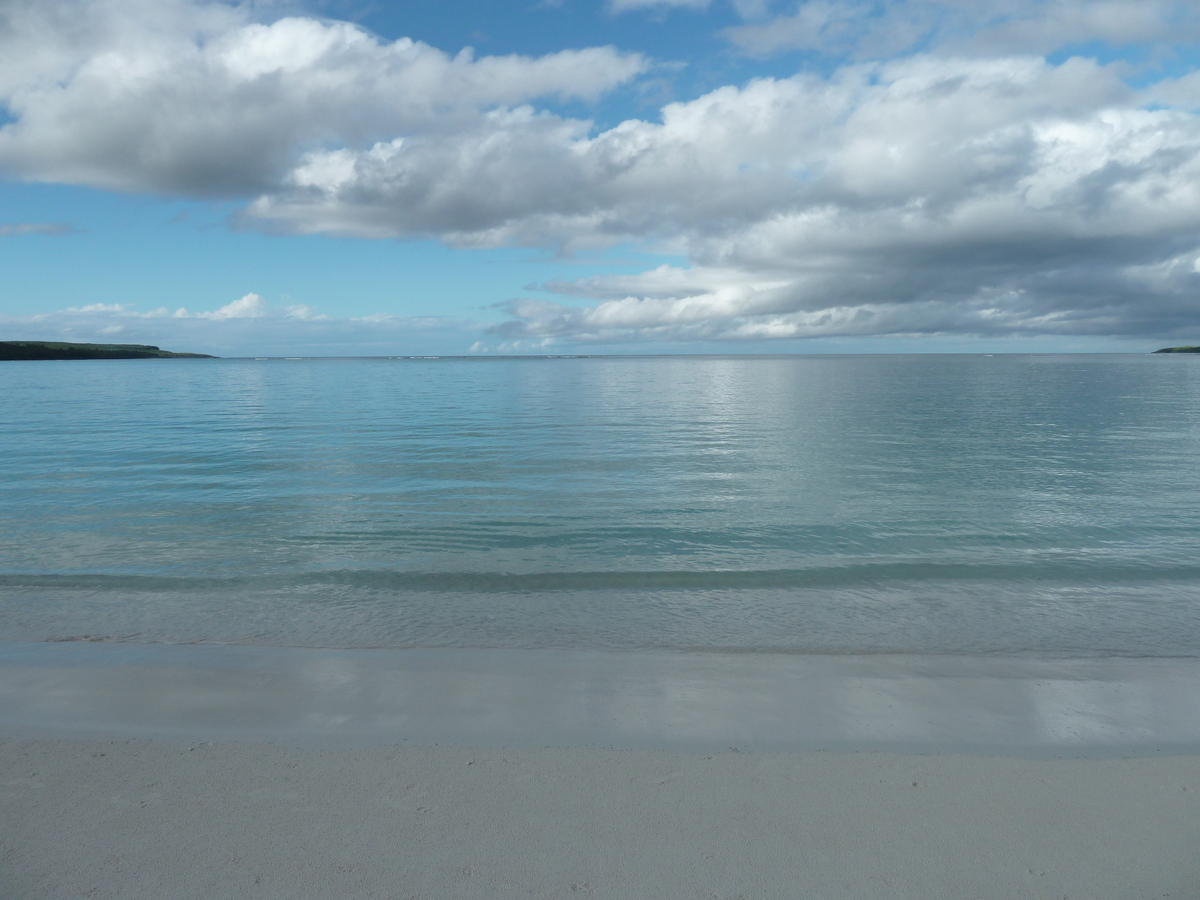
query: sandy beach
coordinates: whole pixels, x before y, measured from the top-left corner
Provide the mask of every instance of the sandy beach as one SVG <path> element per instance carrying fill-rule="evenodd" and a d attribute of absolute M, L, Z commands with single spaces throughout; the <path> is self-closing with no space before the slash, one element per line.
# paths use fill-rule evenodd
<path fill-rule="evenodd" d="M 871 752 L 687 753 L 570 748 L 538 750 L 396 747 L 343 750 L 300 749 L 264 744 L 62 740 L 5 742 L 0 748 L 3 782 L 2 824 L 6 898 L 505 898 L 589 896 L 599 898 L 1087 898 L 1093 900 L 1197 896 L 1200 886 L 1196 825 L 1200 820 L 1200 757 L 1063 760 Z"/>
<path fill-rule="evenodd" d="M 7 643 L 0 658 L 0 819 L 4 900 L 43 898 L 511 898 L 587 896 L 621 898 L 1181 898 L 1200 894 L 1200 754 L 1196 749 L 1199 666 L 1192 660 L 1037 660 L 799 657 L 786 655 L 385 652 Z"/>

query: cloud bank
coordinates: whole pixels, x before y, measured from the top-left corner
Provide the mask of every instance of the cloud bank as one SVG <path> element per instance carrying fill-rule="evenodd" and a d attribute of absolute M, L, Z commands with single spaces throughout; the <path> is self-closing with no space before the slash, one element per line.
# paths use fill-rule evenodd
<path fill-rule="evenodd" d="M 7 334 L 19 334 L 21 339 L 154 344 L 170 350 L 208 353 L 219 356 L 382 355 L 459 355 L 485 335 L 478 324 L 441 317 L 413 317 L 377 316 L 332 318 L 304 306 L 272 304 L 254 292 L 212 310 L 191 312 L 185 308 L 160 307 L 143 313 L 131 304 L 89 304 L 45 314 L 25 316 L 0 316 L 0 329 Z"/>
<path fill-rule="evenodd" d="M 571 50 L 540 57 L 453 57 L 414 41 L 385 42 L 351 25 L 298 17 L 259 23 L 243 7 L 183 2 L 8 2 L 0 45 L 0 99 L 12 120 L 0 129 L 0 169 L 14 177 L 168 195 L 243 197 L 242 227 L 366 238 L 434 238 L 458 247 L 547 246 L 566 252 L 625 243 L 687 256 L 689 265 L 546 285 L 543 298 L 515 298 L 491 333 L 498 340 L 585 342 L 755 340 L 843 335 L 921 334 L 1197 336 L 1200 326 L 1200 74 L 1192 72 L 1132 88 L 1127 65 L 1074 56 L 1048 62 L 1048 50 L 1085 40 L 1172 41 L 1195 34 L 1196 16 L 1178 3 L 1095 2 L 802 4 L 768 25 L 742 25 L 727 36 L 753 54 L 808 47 L 845 56 L 831 74 L 758 79 L 664 106 L 657 120 L 630 119 L 605 130 L 536 105 L 546 98 L 594 98 L 650 71 L 647 59 L 611 48 Z"/>

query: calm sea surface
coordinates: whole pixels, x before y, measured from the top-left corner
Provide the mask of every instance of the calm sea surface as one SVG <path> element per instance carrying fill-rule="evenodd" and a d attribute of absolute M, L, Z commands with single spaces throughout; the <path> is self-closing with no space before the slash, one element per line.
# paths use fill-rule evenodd
<path fill-rule="evenodd" d="M 0 363 L 0 639 L 41 641 L 73 638 L 344 647 L 674 648 L 761 651 L 1200 655 L 1200 356 L 939 356 L 356 360 L 163 360 Z"/>

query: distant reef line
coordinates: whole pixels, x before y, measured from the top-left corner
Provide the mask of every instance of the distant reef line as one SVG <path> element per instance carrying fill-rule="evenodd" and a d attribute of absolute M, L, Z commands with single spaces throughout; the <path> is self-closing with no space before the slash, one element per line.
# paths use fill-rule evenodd
<path fill-rule="evenodd" d="M 1164 348 L 1154 351 L 1154 353 L 1200 353 L 1200 346 L 1180 346 L 1178 347 L 1172 347 Z"/>
<path fill-rule="evenodd" d="M 63 360 L 88 359 L 194 358 L 217 358 L 207 354 L 164 351 L 155 345 L 129 344 L 105 344 L 37 341 L 0 341 L 0 360 Z"/>

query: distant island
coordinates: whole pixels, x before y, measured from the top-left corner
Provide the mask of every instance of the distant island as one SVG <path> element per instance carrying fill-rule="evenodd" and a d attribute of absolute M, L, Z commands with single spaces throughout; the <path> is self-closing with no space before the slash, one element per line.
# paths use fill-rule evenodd
<path fill-rule="evenodd" d="M 107 344 L 31 341 L 0 341 L 0 360 L 54 360 L 109 359 L 174 358 L 217 358 L 206 354 L 169 352 L 152 345 L 130 344 Z"/>
<path fill-rule="evenodd" d="M 1154 351 L 1154 353 L 1200 353 L 1200 346 L 1181 346 L 1179 347 L 1172 347 L 1164 348 Z"/>

